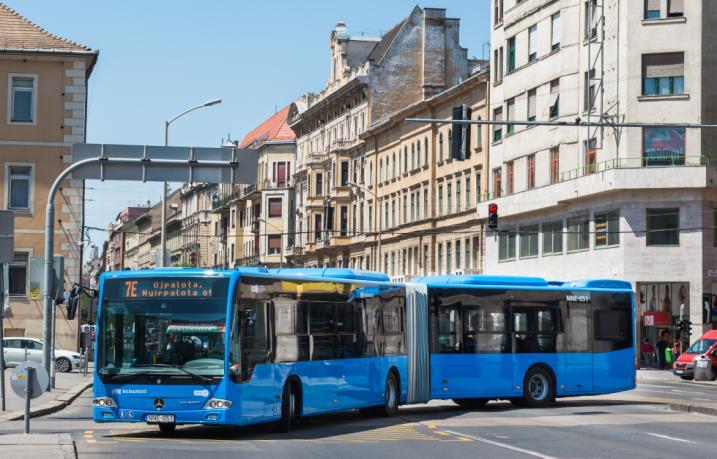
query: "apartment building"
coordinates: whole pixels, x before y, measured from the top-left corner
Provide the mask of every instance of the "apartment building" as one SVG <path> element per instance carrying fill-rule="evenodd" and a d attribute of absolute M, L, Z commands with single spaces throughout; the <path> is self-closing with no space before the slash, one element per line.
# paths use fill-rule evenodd
<path fill-rule="evenodd" d="M 180 187 L 180 204 L 178 208 L 181 218 L 181 225 L 177 236 L 181 242 L 180 248 L 172 251 L 173 263 L 187 266 L 206 267 L 223 265 L 225 253 L 222 246 L 218 246 L 222 239 L 218 226 L 222 223 L 221 216 L 213 211 L 221 207 L 222 197 L 231 195 L 231 184 L 185 183 Z"/>
<path fill-rule="evenodd" d="M 42 337 L 41 269 L 32 270 L 31 258 L 44 255 L 44 237 L 45 209 L 49 188 L 58 175 L 71 161 L 71 145 L 85 140 L 87 83 L 99 53 L 83 45 L 55 36 L 0 2 L 0 89 L 0 173 L 0 206 L 15 213 L 14 258 L 7 269 L 6 292 L 10 297 L 10 312 L 4 323 L 6 336 Z M 64 281 L 66 287 L 80 280 L 81 240 L 83 185 L 82 180 L 66 180 L 56 198 L 56 227 L 54 254 L 64 257 Z M 64 307 L 57 306 L 57 346 L 74 348 L 76 344 L 76 322 L 64 320 Z"/>
<path fill-rule="evenodd" d="M 103 248 L 104 260 L 104 266 L 107 271 L 116 271 L 125 269 L 125 239 L 126 233 L 124 229 L 124 225 L 130 225 L 138 217 L 146 212 L 149 209 L 145 207 L 127 207 L 118 213 L 117 217 L 114 222 L 108 225 L 109 236 L 106 244 L 106 248 Z"/>
<path fill-rule="evenodd" d="M 514 126 L 504 125 L 491 128 L 490 181 L 490 203 L 499 204 L 500 232 L 486 238 L 486 271 L 492 274 L 534 275 L 562 279 L 587 278 L 617 278 L 632 281 L 637 295 L 640 334 L 654 340 L 663 328 L 669 329 L 682 312 L 696 325 L 696 335 L 713 326 L 709 305 L 717 291 L 717 180 L 714 131 L 656 126 L 634 127 Z M 554 120 L 571 124 L 577 119 L 594 122 L 715 123 L 714 89 L 707 83 L 714 78 L 717 64 L 710 49 L 716 38 L 717 3 L 708 1 L 655 0 L 639 1 L 595 0 L 584 1 L 492 0 L 492 83 L 490 105 L 492 120 Z M 487 215 L 487 203 L 479 207 L 479 215 Z"/>
<path fill-rule="evenodd" d="M 348 34 L 345 23 L 339 22 L 330 35 L 330 70 L 327 86 L 318 94 L 310 93 L 301 97 L 291 106 L 289 122 L 297 137 L 296 172 L 294 176 L 297 207 L 295 244 L 288 254 L 292 261 L 310 267 L 355 265 L 361 268 L 379 268 L 377 251 L 378 235 L 373 224 L 376 220 L 378 191 L 375 176 L 378 165 L 370 161 L 367 152 L 369 147 L 363 136 L 367 129 L 403 108 L 436 95 L 466 79 L 471 66 L 466 49 L 459 45 L 459 19 L 447 18 L 444 9 L 415 7 L 408 16 L 379 38 Z M 357 193 L 361 187 L 370 191 Z"/>
<path fill-rule="evenodd" d="M 366 142 L 366 159 L 369 164 L 376 164 L 376 175 L 371 178 L 370 189 L 374 190 L 378 204 L 368 222 L 368 231 L 374 231 L 373 221 L 381 238 L 381 249 L 375 248 L 379 269 L 396 279 L 408 280 L 412 276 L 437 274 L 482 273 L 483 219 L 478 219 L 475 205 L 483 199 L 488 177 L 484 172 L 488 155 L 487 128 L 480 126 L 470 126 L 470 145 L 466 160 L 452 160 L 450 154 L 452 124 L 407 123 L 405 118 L 425 118 L 450 120 L 454 106 L 467 105 L 471 110 L 471 119 L 488 119 L 488 71 L 479 71 L 462 82 L 434 96 L 408 106 L 372 126 L 361 136 Z M 367 267 L 363 257 L 370 257 L 368 251 L 363 255 L 353 256 L 350 261 L 351 267 Z M 359 230 L 365 227 L 359 222 Z"/>
<path fill-rule="evenodd" d="M 270 117 L 245 136 L 237 145 L 240 149 L 255 149 L 259 151 L 257 180 L 255 184 L 235 187 L 233 195 L 224 208 L 224 214 L 228 216 L 228 226 L 225 232 L 229 241 L 229 257 L 230 265 L 246 266 L 259 265 L 273 267 L 287 266 L 287 254 L 294 253 L 294 227 L 295 219 L 294 194 L 292 178 L 296 162 L 296 136 L 288 124 L 289 105 Z"/>

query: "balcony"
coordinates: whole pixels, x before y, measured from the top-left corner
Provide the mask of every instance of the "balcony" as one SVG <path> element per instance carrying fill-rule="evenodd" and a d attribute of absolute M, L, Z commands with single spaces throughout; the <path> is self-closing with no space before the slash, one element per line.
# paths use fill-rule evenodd
<path fill-rule="evenodd" d="M 235 267 L 244 266 L 258 266 L 260 263 L 260 257 L 255 255 L 256 256 L 251 256 L 239 258 L 235 260 Z"/>
<path fill-rule="evenodd" d="M 715 162 L 709 156 L 661 156 L 653 156 L 622 158 L 615 158 L 584 167 L 577 168 L 572 170 L 561 173 L 559 177 L 560 182 L 571 180 L 581 177 L 614 169 L 669 167 L 691 167 L 708 166 Z"/>
<path fill-rule="evenodd" d="M 329 155 L 328 153 L 324 153 L 322 154 L 309 154 L 307 157 L 306 161 L 306 165 L 319 164 L 324 162 L 328 160 L 329 159 Z"/>

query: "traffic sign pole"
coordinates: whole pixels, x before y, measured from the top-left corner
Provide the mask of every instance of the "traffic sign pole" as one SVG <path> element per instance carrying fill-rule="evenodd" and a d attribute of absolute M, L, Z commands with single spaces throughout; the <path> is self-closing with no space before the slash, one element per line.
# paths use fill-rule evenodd
<path fill-rule="evenodd" d="M 0 210 L 0 409 L 5 412 L 6 408 L 5 373 L 4 348 L 4 309 L 5 303 L 4 268 L 5 264 L 11 262 L 13 258 L 14 246 L 14 212 L 6 210 Z"/>
<path fill-rule="evenodd" d="M 24 420 L 24 433 L 29 435 L 30 431 L 30 401 L 32 397 L 33 393 L 33 384 L 34 368 L 28 366 L 26 369 L 27 380 L 27 384 L 25 390 Z"/>

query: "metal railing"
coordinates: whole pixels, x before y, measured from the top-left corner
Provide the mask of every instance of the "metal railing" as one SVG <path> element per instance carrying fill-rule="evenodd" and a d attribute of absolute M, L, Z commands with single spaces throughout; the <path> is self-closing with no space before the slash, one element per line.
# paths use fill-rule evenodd
<path fill-rule="evenodd" d="M 244 257 L 236 259 L 235 262 L 235 266 L 255 266 L 259 264 L 260 260 L 259 256 L 247 256 L 249 257 Z"/>
<path fill-rule="evenodd" d="M 683 156 L 667 155 L 665 156 L 649 156 L 618 158 L 614 158 L 586 166 L 581 167 L 560 173 L 559 178 L 559 182 L 561 182 L 614 169 L 661 167 L 672 167 L 709 166 L 712 159 L 708 156 Z"/>

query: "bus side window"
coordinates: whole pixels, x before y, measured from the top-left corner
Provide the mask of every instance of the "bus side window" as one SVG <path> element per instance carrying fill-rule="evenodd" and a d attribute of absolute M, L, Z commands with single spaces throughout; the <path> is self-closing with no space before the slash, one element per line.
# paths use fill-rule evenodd
<path fill-rule="evenodd" d="M 275 362 L 290 362 L 305 361 L 309 360 L 309 347 L 307 303 L 302 301 L 297 301 L 291 298 L 274 297 L 274 328 L 276 337 Z"/>
<path fill-rule="evenodd" d="M 439 307 L 438 312 L 438 353 L 457 353 L 461 352 L 461 348 L 459 326 L 460 311 L 458 307 Z"/>
<path fill-rule="evenodd" d="M 242 381 L 250 381 L 254 368 L 257 364 L 269 363 L 271 357 L 269 320 L 268 321 L 269 303 L 261 300 L 255 300 L 243 299 L 240 314 L 241 353 L 242 357 L 241 376 Z"/>

